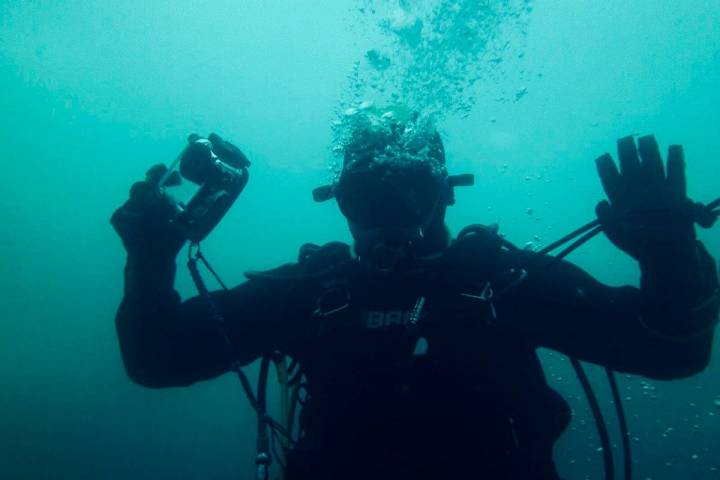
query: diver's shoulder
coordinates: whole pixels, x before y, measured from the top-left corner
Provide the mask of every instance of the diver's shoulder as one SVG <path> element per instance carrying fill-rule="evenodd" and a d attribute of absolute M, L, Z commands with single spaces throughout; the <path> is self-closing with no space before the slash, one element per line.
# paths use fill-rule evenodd
<path fill-rule="evenodd" d="M 245 276 L 250 280 L 301 280 L 325 275 L 339 266 L 353 259 L 349 244 L 338 241 L 332 241 L 322 245 L 311 243 L 305 243 L 299 248 L 297 260 L 293 262 L 289 262 L 268 270 L 245 271 Z"/>
<path fill-rule="evenodd" d="M 457 236 L 446 250 L 444 255 L 452 263 L 456 263 L 470 269 L 479 269 L 485 272 L 506 268 L 530 266 L 544 262 L 549 257 L 529 248 L 521 248 L 500 232 L 497 225 L 472 224 L 462 229 Z"/>

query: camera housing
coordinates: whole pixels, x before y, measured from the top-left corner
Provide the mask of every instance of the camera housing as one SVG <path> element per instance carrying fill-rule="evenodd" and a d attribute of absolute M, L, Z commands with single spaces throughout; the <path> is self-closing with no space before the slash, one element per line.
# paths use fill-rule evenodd
<path fill-rule="evenodd" d="M 198 243 L 206 237 L 222 219 L 234 203 L 247 184 L 249 178 L 247 165 L 226 155 L 222 158 L 215 153 L 217 147 L 208 139 L 192 133 L 188 138 L 188 144 L 169 170 L 174 171 L 178 166 L 180 175 L 190 182 L 200 187 L 187 203 L 176 202 L 177 213 L 173 221 L 178 225 L 186 238 L 194 243 Z"/>

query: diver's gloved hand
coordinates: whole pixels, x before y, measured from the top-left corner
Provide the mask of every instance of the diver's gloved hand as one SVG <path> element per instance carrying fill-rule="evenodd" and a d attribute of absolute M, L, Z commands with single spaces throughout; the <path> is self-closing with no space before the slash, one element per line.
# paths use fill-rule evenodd
<path fill-rule="evenodd" d="M 167 166 L 159 164 L 154 166 L 147 172 L 145 181 L 140 181 L 133 184 L 130 190 L 129 199 L 118 209 L 114 212 L 110 220 L 114 228 L 120 237 L 129 255 L 149 260 L 173 260 L 185 242 L 185 238 L 177 225 L 171 221 L 176 213 L 176 208 L 172 199 L 158 189 L 158 183 L 167 171 Z M 174 171 L 163 184 L 168 185 L 176 185 L 180 183 L 180 175 Z"/>
<path fill-rule="evenodd" d="M 608 153 L 596 159 L 598 172 L 609 201 L 601 201 L 595 209 L 601 225 L 609 239 L 619 248 L 641 262 L 656 260 L 680 251 L 676 249 L 691 249 L 695 239 L 693 214 L 694 206 L 686 194 L 685 161 L 682 147 L 678 145 L 669 146 L 666 170 L 656 141 L 652 135 L 638 138 L 637 146 L 632 136 L 619 139 L 617 143 L 620 171 Z"/>
<path fill-rule="evenodd" d="M 224 162 L 236 168 L 246 168 L 250 166 L 250 162 L 241 150 L 236 146 L 230 142 L 221 138 L 220 136 L 214 133 L 211 133 L 208 138 L 212 145 L 214 153 Z"/>

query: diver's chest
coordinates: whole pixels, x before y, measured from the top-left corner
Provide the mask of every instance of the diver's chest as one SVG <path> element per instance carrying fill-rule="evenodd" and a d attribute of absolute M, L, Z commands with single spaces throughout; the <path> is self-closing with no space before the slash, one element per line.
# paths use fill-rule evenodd
<path fill-rule="evenodd" d="M 400 284 L 372 284 L 361 289 L 339 288 L 320 299 L 315 315 L 317 328 L 312 343 L 313 352 L 322 352 L 328 361 L 367 365 L 374 362 L 404 361 L 408 358 L 430 358 L 443 361 L 462 360 L 477 356 L 480 346 L 493 336 L 494 309 L 491 303 L 475 298 L 469 298 L 441 283 L 433 282 L 416 282 Z"/>

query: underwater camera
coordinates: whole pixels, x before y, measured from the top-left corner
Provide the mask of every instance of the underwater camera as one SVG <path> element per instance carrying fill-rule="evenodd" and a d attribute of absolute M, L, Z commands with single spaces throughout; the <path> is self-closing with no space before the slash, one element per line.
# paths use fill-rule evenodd
<path fill-rule="evenodd" d="M 198 243 L 207 236 L 226 214 L 247 184 L 249 176 L 247 168 L 250 164 L 241 151 L 230 151 L 226 145 L 217 145 L 213 143 L 224 143 L 216 134 L 204 139 L 195 133 L 188 136 L 188 145 L 179 155 L 159 181 L 158 187 L 162 189 L 179 185 L 181 177 L 200 187 L 187 202 L 175 201 L 177 213 L 173 221 L 179 225 L 185 237 L 193 243 Z"/>

